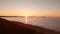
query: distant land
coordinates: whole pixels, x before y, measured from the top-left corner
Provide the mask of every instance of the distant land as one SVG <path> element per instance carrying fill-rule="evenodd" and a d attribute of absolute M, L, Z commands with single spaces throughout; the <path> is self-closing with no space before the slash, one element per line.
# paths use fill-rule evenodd
<path fill-rule="evenodd" d="M 60 18 L 60 17 L 56 17 L 46 16 L 28 16 L 30 19 L 30 17 L 34 18 L 38 17 L 36 18 Z M 0 16 L 1 17 L 20 17 L 24 18 L 26 16 Z"/>
<path fill-rule="evenodd" d="M 1 17 L 25 17 L 23 16 L 0 16 Z"/>

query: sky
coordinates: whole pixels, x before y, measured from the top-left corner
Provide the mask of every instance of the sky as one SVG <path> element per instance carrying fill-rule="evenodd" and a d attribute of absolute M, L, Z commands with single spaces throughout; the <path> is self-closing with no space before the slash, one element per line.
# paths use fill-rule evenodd
<path fill-rule="evenodd" d="M 33 16 L 53 16 L 60 17 L 60 0 L 0 0 L 0 16 L 22 16 L 26 15 Z"/>

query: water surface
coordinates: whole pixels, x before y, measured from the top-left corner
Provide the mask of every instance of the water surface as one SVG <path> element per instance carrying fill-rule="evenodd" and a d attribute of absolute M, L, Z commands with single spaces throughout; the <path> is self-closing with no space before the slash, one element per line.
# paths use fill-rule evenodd
<path fill-rule="evenodd" d="M 31 17 L 27 19 L 28 24 L 27 22 L 27 24 L 36 25 L 34 26 L 39 26 L 49 29 L 57 31 L 60 31 L 60 18 L 43 18 L 39 17 L 41 18 L 34 17 L 34 18 Z M 2 18 L 12 21 L 16 21 L 25 23 L 25 18 L 23 17 L 2 17 Z"/>

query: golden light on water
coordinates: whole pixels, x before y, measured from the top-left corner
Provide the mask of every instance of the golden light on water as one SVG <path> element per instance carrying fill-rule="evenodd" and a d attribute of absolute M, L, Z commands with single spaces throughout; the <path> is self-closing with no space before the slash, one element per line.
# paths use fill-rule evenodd
<path fill-rule="evenodd" d="M 28 16 L 25 16 L 25 22 L 27 25 L 28 21 L 27 23 Z"/>

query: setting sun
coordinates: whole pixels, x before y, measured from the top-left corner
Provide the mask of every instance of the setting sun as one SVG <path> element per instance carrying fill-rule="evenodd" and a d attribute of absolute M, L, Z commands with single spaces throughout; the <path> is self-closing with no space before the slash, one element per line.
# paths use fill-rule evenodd
<path fill-rule="evenodd" d="M 25 18 L 25 24 L 27 24 L 28 16 L 31 16 L 28 14 L 24 14 Z"/>

